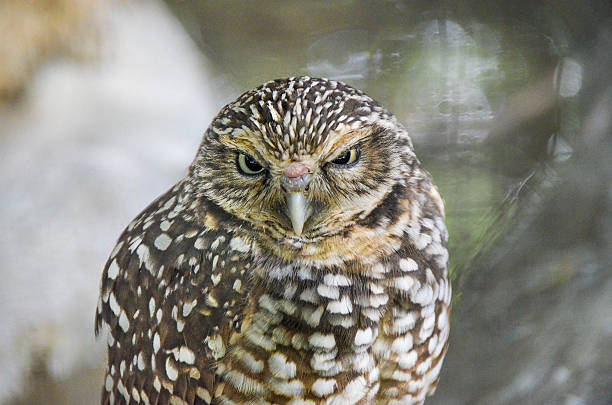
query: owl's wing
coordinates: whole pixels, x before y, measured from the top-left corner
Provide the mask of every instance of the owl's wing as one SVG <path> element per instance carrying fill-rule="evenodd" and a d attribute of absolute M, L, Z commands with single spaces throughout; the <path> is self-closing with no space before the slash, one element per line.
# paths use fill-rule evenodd
<path fill-rule="evenodd" d="M 379 397 L 398 400 L 402 403 L 422 403 L 426 395 L 433 393 L 437 384 L 443 360 L 448 346 L 451 287 L 447 269 L 447 247 L 448 235 L 444 220 L 442 200 L 430 180 L 426 177 L 423 194 L 410 196 L 414 209 L 411 213 L 412 220 L 406 229 L 402 246 L 398 251 L 398 256 L 390 260 L 393 270 L 388 273 L 382 282 L 389 296 L 389 307 L 381 323 L 381 332 L 374 346 L 374 352 L 381 366 Z"/>
<path fill-rule="evenodd" d="M 224 355 L 228 337 L 232 329 L 240 326 L 243 301 L 243 277 L 247 266 L 241 264 L 250 247 L 241 239 L 232 235 L 231 229 L 220 229 L 224 213 L 207 203 L 190 197 L 188 184 L 179 183 L 144 210 L 127 228 L 119 239 L 104 269 L 100 296 L 95 321 L 96 335 L 105 324 L 108 328 L 108 361 L 105 384 L 102 391 L 102 404 L 210 404 L 216 388 L 215 361 Z"/>

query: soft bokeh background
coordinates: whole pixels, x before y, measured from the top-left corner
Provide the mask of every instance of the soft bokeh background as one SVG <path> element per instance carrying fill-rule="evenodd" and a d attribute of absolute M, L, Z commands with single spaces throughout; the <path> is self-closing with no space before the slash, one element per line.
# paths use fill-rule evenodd
<path fill-rule="evenodd" d="M 438 392 L 427 404 L 612 404 L 612 8 L 607 1 L 352 1 L 312 1 L 96 0 L 1 0 L 0 13 L 0 404 L 96 404 L 102 383 L 104 340 L 93 339 L 93 320 L 100 274 L 108 253 L 124 226 L 145 206 L 184 174 L 205 129 L 218 109 L 244 91 L 272 78 L 302 74 L 340 79 L 362 89 L 388 107 L 408 127 L 423 164 L 432 172 L 446 201 L 455 292 L 451 343 Z"/>

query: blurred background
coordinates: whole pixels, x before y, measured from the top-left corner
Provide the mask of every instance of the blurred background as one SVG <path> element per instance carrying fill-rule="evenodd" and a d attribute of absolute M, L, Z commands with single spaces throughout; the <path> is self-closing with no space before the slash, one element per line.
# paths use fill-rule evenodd
<path fill-rule="evenodd" d="M 455 294 L 450 347 L 438 391 L 426 404 L 612 404 L 612 7 L 607 0 L 525 1 L 326 1 L 82 0 L 1 0 L 0 11 L 0 404 L 97 404 L 102 382 L 105 342 L 94 340 L 93 321 L 102 267 L 123 227 L 145 206 L 183 176 L 213 115 L 242 92 L 273 78 L 297 75 L 321 76 L 345 81 L 379 100 L 406 125 L 424 166 L 432 173 L 446 201 Z"/>

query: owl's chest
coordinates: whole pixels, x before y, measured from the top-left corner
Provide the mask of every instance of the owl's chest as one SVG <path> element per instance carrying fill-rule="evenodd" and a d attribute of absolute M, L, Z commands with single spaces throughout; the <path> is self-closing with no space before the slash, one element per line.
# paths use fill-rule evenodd
<path fill-rule="evenodd" d="M 242 328 L 244 334 L 254 323 L 269 327 L 276 325 L 289 327 L 297 333 L 306 333 L 312 332 L 333 334 L 339 350 L 343 343 L 354 343 L 350 338 L 357 330 L 366 328 L 375 329 L 386 310 L 389 302 L 389 295 L 383 281 L 372 277 L 346 273 L 338 270 L 316 271 L 303 266 L 276 270 L 280 274 L 271 274 L 266 282 L 254 281 L 251 286 L 248 302 L 245 309 L 245 319 Z M 283 277 L 282 272 L 293 273 L 291 277 Z"/>
<path fill-rule="evenodd" d="M 307 393 L 321 397 L 350 384 L 361 384 L 363 390 L 368 390 L 378 376 L 368 376 L 375 368 L 376 361 L 372 348 L 379 334 L 379 324 L 387 311 L 389 299 L 384 287 L 371 278 L 351 276 L 337 272 L 317 273 L 302 267 L 290 278 L 279 277 L 271 282 L 263 283 L 253 282 L 240 331 L 235 331 L 230 338 L 230 349 L 221 366 L 229 396 L 269 398 L 292 396 L 299 397 Z"/>

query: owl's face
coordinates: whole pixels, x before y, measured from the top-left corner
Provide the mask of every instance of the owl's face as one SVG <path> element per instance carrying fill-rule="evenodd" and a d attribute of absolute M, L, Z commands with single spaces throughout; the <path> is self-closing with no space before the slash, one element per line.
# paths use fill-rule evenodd
<path fill-rule="evenodd" d="M 245 231 L 253 232 L 272 250 L 283 255 L 319 256 L 330 249 L 330 241 L 337 243 L 379 206 L 406 172 L 406 161 L 412 158 L 410 140 L 393 117 L 367 96 L 345 85 L 321 79 L 297 78 L 272 82 L 245 94 L 222 110 L 210 126 L 192 168 L 191 176 L 197 180 L 197 185 L 207 197 L 225 211 L 244 222 Z"/>

